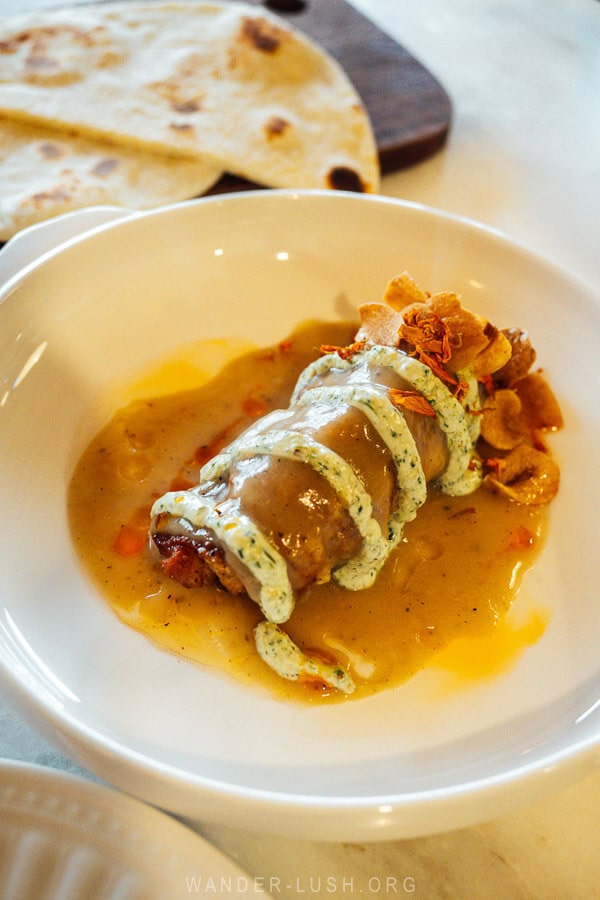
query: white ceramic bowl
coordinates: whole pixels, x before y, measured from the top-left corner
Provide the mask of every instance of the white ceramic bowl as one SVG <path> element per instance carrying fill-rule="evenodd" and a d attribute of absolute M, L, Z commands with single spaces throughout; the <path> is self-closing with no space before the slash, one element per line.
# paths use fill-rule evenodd
<path fill-rule="evenodd" d="M 0 651 L 3 682 L 37 724 L 67 754 L 114 785 L 185 817 L 302 837 L 355 840 L 412 836 L 462 826 L 503 812 L 583 774 L 599 761 L 600 737 L 600 556 L 596 544 L 600 521 L 600 371 L 597 364 L 600 300 L 580 282 L 484 227 L 414 205 L 381 198 L 305 192 L 255 192 L 183 204 L 101 225 L 48 253 L 5 286 L 0 307 Z M 546 634 L 503 674 L 451 692 L 437 692 L 439 673 L 427 670 L 400 689 L 334 707 L 289 707 L 160 651 L 118 620 L 88 582 L 73 556 L 65 511 L 65 492 L 73 464 L 98 423 L 98 400 L 108 380 L 128 378 L 175 346 L 201 337 L 253 337 L 260 345 L 279 341 L 303 318 L 337 316 L 340 298 L 352 304 L 379 297 L 388 278 L 406 268 L 427 290 L 459 290 L 466 304 L 501 324 L 526 325 L 563 406 L 567 427 L 552 441 L 563 470 L 561 492 L 552 507 L 550 537 L 542 557 L 526 579 L 522 595 L 551 612 Z"/>

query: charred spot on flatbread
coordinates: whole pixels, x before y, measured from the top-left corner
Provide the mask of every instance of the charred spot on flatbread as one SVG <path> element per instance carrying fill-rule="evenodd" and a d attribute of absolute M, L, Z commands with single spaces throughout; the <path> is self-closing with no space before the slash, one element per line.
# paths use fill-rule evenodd
<path fill-rule="evenodd" d="M 53 190 L 38 192 L 32 195 L 32 201 L 37 205 L 41 205 L 47 202 L 65 202 L 71 199 L 71 194 L 66 190 L 61 188 L 57 188 Z"/>
<path fill-rule="evenodd" d="M 282 136 L 291 126 L 291 123 L 287 120 L 279 116 L 270 116 L 264 126 L 264 130 L 268 140 Z"/>
<path fill-rule="evenodd" d="M 174 131 L 178 133 L 186 133 L 190 134 L 194 132 L 194 128 L 190 123 L 184 122 L 171 122 L 168 127 Z"/>
<path fill-rule="evenodd" d="M 38 149 L 41 157 L 48 160 L 53 159 L 57 159 L 65 154 L 65 149 L 58 144 L 49 141 L 45 141 L 39 144 Z"/>
<path fill-rule="evenodd" d="M 172 108 L 175 112 L 182 113 L 182 114 L 191 113 L 199 111 L 201 107 L 198 100 L 189 100 L 171 104 Z"/>
<path fill-rule="evenodd" d="M 198 86 L 199 77 L 198 73 L 202 66 L 202 57 L 196 53 L 189 53 L 178 65 L 171 76 L 162 81 L 152 82 L 149 87 L 168 103 L 169 108 L 174 112 L 182 114 L 192 114 L 201 111 L 204 92 Z"/>
<path fill-rule="evenodd" d="M 0 43 L 0 52 L 11 54 L 19 54 L 25 82 L 60 85 L 83 79 L 86 56 L 91 48 L 102 47 L 107 40 L 107 30 L 101 25 L 88 30 L 61 23 L 57 25 L 46 25 L 25 30 Z"/>
<path fill-rule="evenodd" d="M 114 171 L 119 165 L 119 160 L 115 158 L 106 157 L 95 164 L 91 170 L 93 174 L 99 177 L 105 177 Z"/>
<path fill-rule="evenodd" d="M 361 178 L 359 173 L 350 167 L 344 166 L 336 166 L 329 171 L 327 175 L 327 181 L 331 188 L 335 190 L 341 190 L 360 193 L 367 192 L 367 187 Z"/>
<path fill-rule="evenodd" d="M 260 52 L 271 54 L 275 53 L 278 49 L 281 43 L 284 32 L 274 24 L 261 17 L 243 17 L 240 29 L 240 38 Z"/>

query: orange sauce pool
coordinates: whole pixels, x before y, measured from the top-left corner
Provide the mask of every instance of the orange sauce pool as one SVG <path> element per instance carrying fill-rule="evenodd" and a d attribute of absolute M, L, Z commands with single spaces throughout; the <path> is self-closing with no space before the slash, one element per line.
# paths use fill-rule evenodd
<path fill-rule="evenodd" d="M 118 411 L 87 447 L 76 467 L 70 485 L 68 502 L 72 537 L 82 564 L 119 617 L 167 650 L 247 684 L 266 688 L 280 698 L 310 702 L 348 699 L 282 680 L 260 660 L 254 647 L 253 630 L 262 614 L 249 598 L 232 596 L 217 588 L 186 589 L 166 577 L 149 553 L 147 533 L 151 503 L 166 491 L 196 484 L 199 467 L 257 417 L 274 408 L 286 406 L 299 372 L 317 355 L 321 343 L 344 345 L 353 338 L 353 324 L 308 323 L 276 347 L 247 353 L 227 363 L 217 376 L 198 387 L 171 393 L 165 384 L 150 398 L 133 400 Z M 495 674 L 544 631 L 544 617 L 535 612 L 526 623 L 514 627 L 507 616 L 526 570 L 532 565 L 543 543 L 547 518 L 543 508 L 521 506 L 482 488 L 468 497 L 451 498 L 433 490 L 372 588 L 354 593 L 332 583 L 313 587 L 299 601 L 284 630 L 304 649 L 320 649 L 349 667 L 358 687 L 351 698 L 359 698 L 402 683 L 432 663 L 469 678 Z M 177 372 L 177 360 L 156 372 Z M 156 375 L 143 383 L 157 385 Z"/>

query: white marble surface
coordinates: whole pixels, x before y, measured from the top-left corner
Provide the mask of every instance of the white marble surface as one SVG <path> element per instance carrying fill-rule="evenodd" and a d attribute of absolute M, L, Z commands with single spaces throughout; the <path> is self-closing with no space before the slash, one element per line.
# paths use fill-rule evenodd
<path fill-rule="evenodd" d="M 600 284 L 600 1 L 593 0 L 354 0 L 355 5 L 391 33 L 438 77 L 452 97 L 455 121 L 445 149 L 421 164 L 386 177 L 382 192 L 472 217 L 501 230 L 593 284 Z M 261 879 L 275 897 L 320 896 L 417 896 L 431 898 L 600 898 L 600 773 L 556 795 L 505 817 L 456 832 L 417 839 L 364 845 L 301 843 L 236 831 L 234 827 L 206 827 L 203 833 Z M 39 736 L 0 694 L 0 756 L 39 763 L 76 772 L 82 771 Z M 4 15 L 30 7 L 56 5 L 52 0 L 0 0 L 0 12 Z"/>

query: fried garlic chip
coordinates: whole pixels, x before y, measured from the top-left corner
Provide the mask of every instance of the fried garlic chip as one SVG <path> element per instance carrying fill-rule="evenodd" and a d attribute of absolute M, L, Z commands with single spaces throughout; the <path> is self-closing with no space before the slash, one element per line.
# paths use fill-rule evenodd
<path fill-rule="evenodd" d="M 536 352 L 531 343 L 527 333 L 519 328 L 506 328 L 501 332 L 510 345 L 511 351 L 506 362 L 502 367 L 494 371 L 494 384 L 501 388 L 511 387 L 515 382 L 527 374 L 536 360 Z"/>
<path fill-rule="evenodd" d="M 563 423 L 560 407 L 551 389 L 539 373 L 529 373 L 537 356 L 526 332 L 518 328 L 498 329 L 484 317 L 465 309 L 456 293 L 442 292 L 431 295 L 422 291 L 408 272 L 403 272 L 388 283 L 381 303 L 367 303 L 359 308 L 361 325 L 355 339 L 366 343 L 397 347 L 420 360 L 460 399 L 465 382 L 461 371 L 470 368 L 488 394 L 481 412 L 481 438 L 499 453 L 499 458 L 486 461 L 489 472 L 485 480 L 488 487 L 524 504 L 545 504 L 554 497 L 558 489 L 560 475 L 558 466 L 548 454 L 536 448 L 542 445 L 540 432 L 559 430 Z M 432 412 L 413 392 L 397 390 L 392 392 L 392 400 L 397 405 L 425 415 Z"/>
<path fill-rule="evenodd" d="M 358 310 L 361 324 L 356 336 L 357 340 L 365 340 L 373 344 L 393 347 L 398 345 L 398 331 L 402 322 L 402 316 L 388 305 L 381 303 L 368 303 L 360 306 Z"/>
<path fill-rule="evenodd" d="M 472 365 L 474 375 L 478 378 L 492 374 L 507 364 L 511 357 L 512 349 L 509 341 L 505 335 L 499 330 L 491 339 L 487 346 L 475 356 Z"/>
<path fill-rule="evenodd" d="M 543 376 L 538 372 L 526 374 L 513 384 L 513 390 L 518 397 L 522 405 L 524 415 L 532 428 L 547 431 L 556 431 L 561 429 L 563 425 L 563 419 L 559 404 L 551 388 Z"/>
<path fill-rule="evenodd" d="M 441 292 L 432 296 L 422 291 L 408 273 L 404 272 L 391 280 L 385 290 L 382 304 L 368 304 L 360 308 L 361 326 L 358 336 L 376 343 L 405 347 L 409 353 L 420 358 L 426 353 L 428 361 L 433 357 L 439 365 L 444 365 L 449 373 L 455 373 L 471 365 L 477 378 L 490 374 L 506 364 L 511 354 L 511 345 L 507 338 L 482 316 L 473 313 L 463 307 L 459 296 L 451 292 Z"/>
<path fill-rule="evenodd" d="M 386 288 L 383 298 L 383 302 L 396 311 L 403 311 L 406 306 L 413 303 L 425 303 L 428 299 L 428 295 L 423 292 L 408 273 L 406 272 L 391 279 Z"/>
<path fill-rule="evenodd" d="M 496 391 L 486 399 L 483 405 L 481 423 L 481 435 L 486 442 L 496 449 L 510 450 L 525 440 L 528 435 L 528 430 L 522 416 L 522 404 L 520 398 L 514 391 L 506 389 Z"/>
<path fill-rule="evenodd" d="M 559 490 L 560 471 L 556 462 L 546 453 L 524 444 L 518 444 L 504 459 L 488 461 L 488 466 L 492 465 L 492 470 L 484 479 L 484 484 L 489 488 L 502 494 L 517 502 L 527 505 L 543 505 L 553 500 Z"/>

